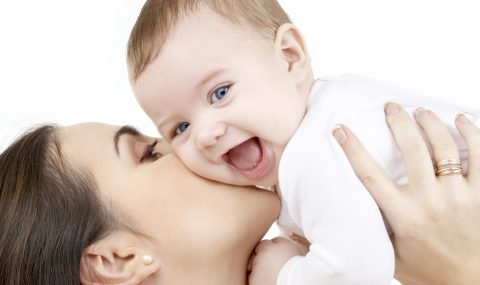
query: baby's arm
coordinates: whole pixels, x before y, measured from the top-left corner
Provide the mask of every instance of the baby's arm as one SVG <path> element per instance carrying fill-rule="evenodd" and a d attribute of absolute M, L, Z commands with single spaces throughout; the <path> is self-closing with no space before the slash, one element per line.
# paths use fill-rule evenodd
<path fill-rule="evenodd" d="M 284 264 L 292 257 L 300 255 L 305 255 L 308 250 L 306 247 L 300 244 L 281 237 L 278 237 L 271 240 L 262 240 L 256 247 L 250 262 L 252 268 L 249 277 L 249 285 L 275 285 L 279 273 Z"/>

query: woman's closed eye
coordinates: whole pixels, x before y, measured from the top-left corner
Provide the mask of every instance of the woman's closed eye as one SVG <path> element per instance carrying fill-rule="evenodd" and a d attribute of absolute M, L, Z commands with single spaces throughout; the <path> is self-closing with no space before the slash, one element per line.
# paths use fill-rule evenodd
<path fill-rule="evenodd" d="M 148 162 L 152 162 L 162 157 L 162 153 L 154 151 L 158 143 L 158 140 L 155 140 L 153 143 L 147 146 L 140 160 L 141 163 Z"/>
<path fill-rule="evenodd" d="M 231 86 L 232 85 L 224 85 L 226 86 L 222 86 L 216 89 L 211 93 L 207 96 L 209 97 L 208 100 L 210 104 L 214 104 L 222 100 L 227 94 L 228 93 Z"/>

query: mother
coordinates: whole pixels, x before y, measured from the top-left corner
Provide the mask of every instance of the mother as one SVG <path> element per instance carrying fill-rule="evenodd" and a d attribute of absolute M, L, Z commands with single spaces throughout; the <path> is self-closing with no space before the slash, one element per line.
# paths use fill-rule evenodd
<path fill-rule="evenodd" d="M 0 155 L 0 284 L 18 285 L 31 284 L 233 284 L 245 285 L 248 259 L 255 246 L 278 216 L 279 201 L 274 193 L 250 188 L 242 188 L 217 183 L 198 177 L 187 170 L 175 156 L 170 153 L 167 143 L 143 136 L 131 127 L 118 128 L 101 124 L 90 123 L 63 128 L 49 126 L 41 127 L 22 137 Z"/>

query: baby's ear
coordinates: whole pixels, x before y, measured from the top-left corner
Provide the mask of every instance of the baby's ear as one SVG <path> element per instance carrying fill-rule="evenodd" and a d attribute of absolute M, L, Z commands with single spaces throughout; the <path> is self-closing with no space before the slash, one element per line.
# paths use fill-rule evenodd
<path fill-rule="evenodd" d="M 290 23 L 287 23 L 282 25 L 277 29 L 274 41 L 275 53 L 281 57 L 287 64 L 289 73 L 293 76 L 297 84 L 303 83 L 311 71 L 310 56 L 309 56 L 305 41 L 301 33 L 297 27 Z"/>
<path fill-rule="evenodd" d="M 153 256 L 149 255 L 141 248 L 140 244 L 133 243 L 128 239 L 123 236 L 118 236 L 118 234 L 113 234 L 103 239 L 96 242 L 85 249 L 81 261 L 81 283 L 85 285 L 116 284 L 120 285 L 135 285 L 140 284 L 158 271 L 160 266 L 158 261 Z"/>

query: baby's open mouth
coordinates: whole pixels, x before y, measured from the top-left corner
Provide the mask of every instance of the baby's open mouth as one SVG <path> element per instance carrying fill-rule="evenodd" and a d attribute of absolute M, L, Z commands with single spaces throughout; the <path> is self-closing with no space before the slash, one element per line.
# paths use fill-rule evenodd
<path fill-rule="evenodd" d="M 254 137 L 244 142 L 229 150 L 225 155 L 225 159 L 228 163 L 241 170 L 247 171 L 255 169 L 259 163 L 262 159 L 262 148 L 259 141 L 258 137 Z"/>

